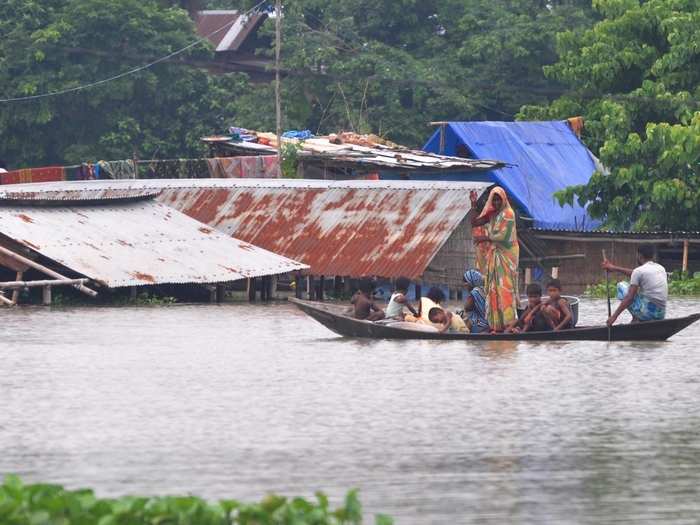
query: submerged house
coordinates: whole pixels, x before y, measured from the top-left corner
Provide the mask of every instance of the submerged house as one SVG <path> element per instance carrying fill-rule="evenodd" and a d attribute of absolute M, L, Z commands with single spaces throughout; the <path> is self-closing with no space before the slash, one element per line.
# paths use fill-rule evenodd
<path fill-rule="evenodd" d="M 463 183 L 387 181 L 344 181 L 265 179 L 225 179 L 155 180 L 123 180 L 76 183 L 86 188 L 156 192 L 158 203 L 202 223 L 208 228 L 304 265 L 304 269 L 298 272 L 297 289 L 318 297 L 318 288 L 349 292 L 352 280 L 370 276 L 390 280 L 403 275 L 420 285 L 448 285 L 455 296 L 462 284 L 461 277 L 466 266 L 473 263 L 473 248 L 471 240 L 469 190 L 484 192 L 487 183 Z"/>
<path fill-rule="evenodd" d="M 40 287 L 44 289 L 43 303 L 51 304 L 51 288 L 58 286 L 71 286 L 92 298 L 103 291 L 161 285 L 180 285 L 207 286 L 211 291 L 223 293 L 223 288 L 214 286 L 259 277 L 268 277 L 306 269 L 305 265 L 224 234 L 158 201 L 160 190 L 131 188 L 127 185 L 108 185 L 95 181 L 91 182 L 60 182 L 4 186 L 0 194 L 0 304 L 16 305 L 19 290 Z"/>
<path fill-rule="evenodd" d="M 497 158 L 508 164 L 502 169 L 478 173 L 455 173 L 450 175 L 450 180 L 487 182 L 504 186 L 520 215 L 521 267 L 525 268 L 525 280 L 546 280 L 550 274 L 557 274 L 572 291 L 579 291 L 603 278 L 600 268 L 603 251 L 623 265 L 631 267 L 636 264 L 636 251 L 638 244 L 649 243 L 656 247 L 658 258 L 669 270 L 683 269 L 688 271 L 693 269 L 694 255 L 700 256 L 700 249 L 692 250 L 693 245 L 700 247 L 700 234 L 692 232 L 623 232 L 599 231 L 601 223 L 588 215 L 585 208 L 577 204 L 561 206 L 554 195 L 559 190 L 588 183 L 594 172 L 604 170 L 599 161 L 580 139 L 575 125 L 576 119 L 570 121 L 532 122 L 442 122 L 424 147 L 425 151 L 468 158 Z M 419 177 L 425 181 L 435 177 Z"/>
<path fill-rule="evenodd" d="M 293 136 L 282 136 L 282 145 L 296 146 L 297 177 L 305 179 L 338 180 L 367 179 L 376 180 L 381 178 L 405 180 L 427 174 L 438 175 L 435 179 L 443 179 L 454 173 L 476 173 L 497 170 L 505 166 L 504 162 L 484 158 L 476 159 L 443 155 L 407 148 L 373 135 L 362 135 L 347 132 L 324 136 L 302 135 L 292 132 Z M 275 134 L 248 130 L 239 130 L 235 135 L 205 137 L 201 140 L 209 146 L 211 158 L 219 158 L 277 155 L 277 138 Z"/>

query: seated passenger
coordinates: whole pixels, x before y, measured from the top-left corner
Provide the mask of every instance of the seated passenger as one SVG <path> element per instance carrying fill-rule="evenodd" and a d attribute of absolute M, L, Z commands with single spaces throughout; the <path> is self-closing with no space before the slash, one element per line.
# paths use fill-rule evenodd
<path fill-rule="evenodd" d="M 561 297 L 562 286 L 558 279 L 552 279 L 547 286 L 547 291 L 549 298 L 542 308 L 542 312 L 547 320 L 552 330 L 557 331 L 572 328 L 573 320 L 573 315 L 571 309 L 567 300 Z"/>
<path fill-rule="evenodd" d="M 408 309 L 413 316 L 417 317 L 418 313 L 412 306 L 408 300 L 407 295 L 411 283 L 409 279 L 405 277 L 399 277 L 396 281 L 395 292 L 392 294 L 385 314 L 387 318 L 401 320 L 405 320 L 406 315 L 404 311 L 404 308 Z"/>
<path fill-rule="evenodd" d="M 482 274 L 475 269 L 471 269 L 464 273 L 463 279 L 468 292 L 462 317 L 470 328 L 471 333 L 485 333 L 489 331 L 489 326 L 486 317 L 486 297 L 483 288 L 484 282 Z"/>
<path fill-rule="evenodd" d="M 432 308 L 437 307 L 441 307 L 441 305 L 446 299 L 445 295 L 438 287 L 431 287 L 426 296 L 421 298 L 419 304 L 418 314 L 416 318 L 413 318 L 413 316 L 407 315 L 405 320 L 413 322 L 420 322 L 425 324 L 432 325 L 429 319 L 429 313 Z"/>
<path fill-rule="evenodd" d="M 459 316 L 443 309 L 439 307 L 434 307 L 429 310 L 428 317 L 431 323 L 433 323 L 438 328 L 440 332 L 445 332 L 449 330 L 457 332 L 469 332 L 469 329 L 463 319 Z"/>
<path fill-rule="evenodd" d="M 362 320 L 377 321 L 385 318 L 384 311 L 375 304 L 373 296 L 374 288 L 373 281 L 369 279 L 361 279 L 359 287 L 359 291 L 355 293 L 351 300 L 353 307 L 353 314 L 355 318 Z"/>
<path fill-rule="evenodd" d="M 506 333 L 538 332 L 543 331 L 551 331 L 552 329 L 549 321 L 542 312 L 544 305 L 541 300 L 542 296 L 542 287 L 538 284 L 534 283 L 527 286 L 526 292 L 528 299 L 528 306 L 519 319 L 509 324 L 506 329 Z"/>
<path fill-rule="evenodd" d="M 620 282 L 617 286 L 617 297 L 621 302 L 617 309 L 607 321 L 608 326 L 612 326 L 617 320 L 621 313 L 627 309 L 633 317 L 633 323 L 660 320 L 664 320 L 666 313 L 666 305 L 668 298 L 668 278 L 665 268 L 654 261 L 654 249 L 648 245 L 641 245 L 638 249 L 637 259 L 639 266 L 633 270 L 615 265 L 607 259 L 603 261 L 602 267 L 607 270 L 624 274 L 630 277 L 630 282 Z"/>

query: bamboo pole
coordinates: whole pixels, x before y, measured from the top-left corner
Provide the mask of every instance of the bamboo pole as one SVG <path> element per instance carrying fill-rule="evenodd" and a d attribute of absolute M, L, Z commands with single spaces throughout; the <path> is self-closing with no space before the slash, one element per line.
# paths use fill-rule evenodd
<path fill-rule="evenodd" d="M 0 246 L 0 253 L 9 257 L 54 278 L 62 280 L 69 280 L 68 278 L 32 260 L 22 256 L 12 251 Z M 73 285 L 73 286 L 82 293 L 95 298 L 99 293 L 81 284 Z"/>
<path fill-rule="evenodd" d="M 281 79 L 280 70 L 281 48 L 282 41 L 281 34 L 281 25 L 282 11 L 281 0 L 276 0 L 275 11 L 276 21 L 275 30 L 276 34 L 275 57 L 275 95 L 276 117 L 277 150 L 278 158 L 278 178 L 282 178 L 282 121 L 281 98 Z"/>
<path fill-rule="evenodd" d="M 84 284 L 89 280 L 87 279 L 68 279 L 60 280 L 55 280 L 20 281 L 0 282 L 0 289 L 6 289 L 19 290 L 27 288 L 50 286 L 69 286 Z"/>
<path fill-rule="evenodd" d="M 683 249 L 682 270 L 684 274 L 688 274 L 688 270 L 689 248 L 689 241 L 684 239 L 683 244 Z"/>

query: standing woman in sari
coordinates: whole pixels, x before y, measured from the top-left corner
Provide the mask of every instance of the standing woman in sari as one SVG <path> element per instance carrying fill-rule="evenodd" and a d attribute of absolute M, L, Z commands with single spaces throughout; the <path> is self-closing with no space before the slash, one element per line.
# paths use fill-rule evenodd
<path fill-rule="evenodd" d="M 475 242 L 484 244 L 486 248 L 486 256 L 484 277 L 487 306 L 487 319 L 492 331 L 501 332 L 512 322 L 517 319 L 518 289 L 519 245 L 517 238 L 516 221 L 515 213 L 509 202 L 505 191 L 499 187 L 495 187 L 491 192 L 480 218 L 490 217 L 485 227 L 485 235 L 474 237 Z"/>
<path fill-rule="evenodd" d="M 478 272 L 484 275 L 487 269 L 486 267 L 488 255 L 488 246 L 486 241 L 476 241 L 477 238 L 485 238 L 487 235 L 485 225 L 490 221 L 490 216 L 482 214 L 484 203 L 479 203 L 477 192 L 473 190 L 470 193 L 470 198 L 472 209 L 475 212 L 471 220 L 472 232 L 472 239 L 474 240 L 475 260 L 475 267 Z"/>

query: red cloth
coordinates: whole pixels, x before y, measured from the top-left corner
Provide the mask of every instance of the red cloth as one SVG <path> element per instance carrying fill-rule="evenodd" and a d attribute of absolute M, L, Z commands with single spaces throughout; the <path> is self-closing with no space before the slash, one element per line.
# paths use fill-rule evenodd
<path fill-rule="evenodd" d="M 0 184 L 13 184 L 37 182 L 46 182 L 61 181 L 65 180 L 65 168 L 58 166 L 36 168 L 17 170 L 11 171 L 7 173 L 0 174 Z"/>

